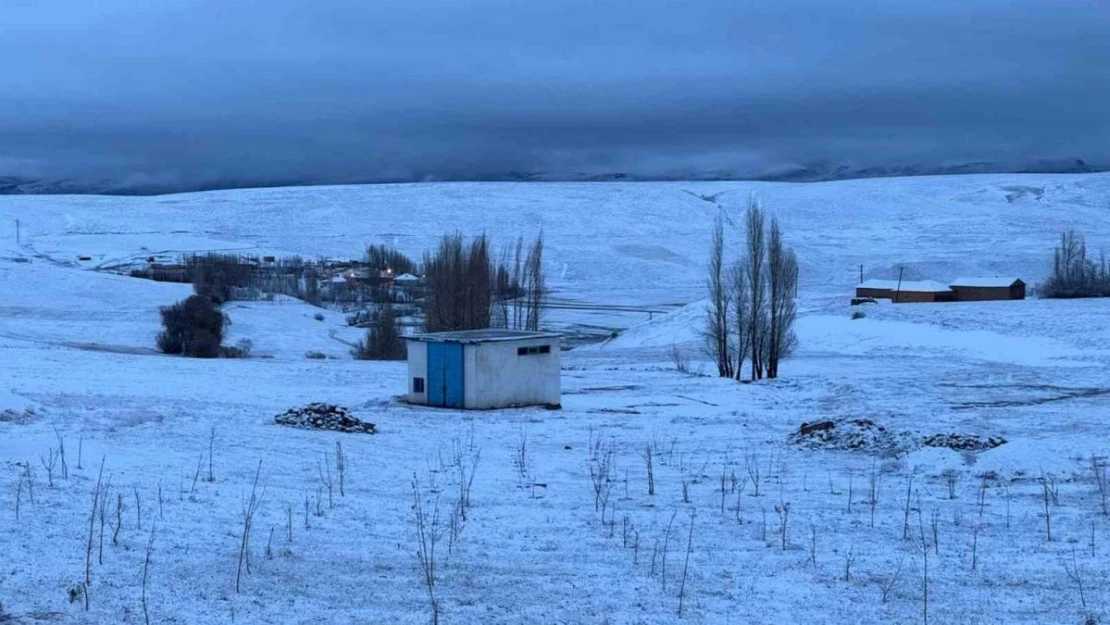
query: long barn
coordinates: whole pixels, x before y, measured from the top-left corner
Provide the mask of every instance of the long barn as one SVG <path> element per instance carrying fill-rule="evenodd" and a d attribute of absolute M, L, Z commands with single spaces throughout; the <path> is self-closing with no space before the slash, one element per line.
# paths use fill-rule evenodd
<path fill-rule="evenodd" d="M 1026 284 L 1018 278 L 1003 277 L 983 278 L 969 278 L 965 277 L 954 280 L 950 285 L 957 301 L 1019 300 L 1025 299 L 1026 291 Z"/>

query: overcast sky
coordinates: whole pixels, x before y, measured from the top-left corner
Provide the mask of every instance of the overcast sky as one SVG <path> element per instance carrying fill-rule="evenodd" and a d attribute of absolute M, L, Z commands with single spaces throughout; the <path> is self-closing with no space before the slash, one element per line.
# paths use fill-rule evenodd
<path fill-rule="evenodd" d="M 1110 0 L 50 0 L 2 0 L 0 9 L 0 175 L 108 177 L 189 185 L 224 179 L 329 181 L 487 177 L 511 171 L 674 173 L 724 170 L 748 173 L 818 162 L 864 166 L 1081 158 L 1095 165 L 1110 166 Z"/>

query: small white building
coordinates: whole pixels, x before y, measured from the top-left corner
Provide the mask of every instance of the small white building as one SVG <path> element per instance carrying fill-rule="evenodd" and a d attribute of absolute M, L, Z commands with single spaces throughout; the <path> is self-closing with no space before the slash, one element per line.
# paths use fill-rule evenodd
<path fill-rule="evenodd" d="M 489 409 L 533 405 L 559 407 L 561 400 L 560 365 L 560 334 L 491 329 L 422 334 L 406 336 L 409 373 L 408 400 L 413 403 L 463 409 Z"/>

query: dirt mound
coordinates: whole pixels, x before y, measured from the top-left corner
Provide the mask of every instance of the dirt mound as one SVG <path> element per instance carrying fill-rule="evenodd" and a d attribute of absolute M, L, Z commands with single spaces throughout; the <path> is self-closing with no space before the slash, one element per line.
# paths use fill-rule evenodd
<path fill-rule="evenodd" d="M 275 423 L 291 427 L 346 432 L 376 433 L 375 424 L 363 421 L 351 415 L 346 408 L 322 403 L 313 403 L 301 408 L 291 409 L 275 417 Z"/>
<path fill-rule="evenodd" d="M 822 449 L 856 451 L 884 456 L 892 456 L 910 452 L 923 446 L 948 448 L 957 451 L 983 451 L 998 447 L 1006 443 L 1005 438 L 950 433 L 946 434 L 924 435 L 910 431 L 894 431 L 865 418 L 828 420 L 803 423 L 798 430 L 789 436 L 790 443 L 814 449 Z"/>
<path fill-rule="evenodd" d="M 975 435 L 941 434 L 926 436 L 922 439 L 922 444 L 929 447 L 942 447 L 958 451 L 983 451 L 998 447 L 1006 443 L 1006 439 L 999 437 L 982 437 Z"/>

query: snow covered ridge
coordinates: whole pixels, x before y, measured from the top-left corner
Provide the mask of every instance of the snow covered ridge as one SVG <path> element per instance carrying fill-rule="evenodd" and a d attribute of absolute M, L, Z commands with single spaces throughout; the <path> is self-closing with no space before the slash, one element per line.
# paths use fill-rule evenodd
<path fill-rule="evenodd" d="M 1110 233 L 1109 177 L 988 177 L 802 185 L 695 183 L 591 185 L 439 185 L 259 190 L 149 198 L 0 198 L 0 216 L 24 221 L 24 243 L 0 237 L 0 406 L 35 406 L 33 420 L 0 423 L 0 543 L 0 603 L 15 622 L 141 623 L 144 604 L 156 623 L 430 623 L 429 588 L 421 567 L 417 500 L 438 543 L 433 591 L 442 623 L 524 624 L 557 623 L 763 623 L 780 616 L 799 623 L 920 624 L 925 607 L 931 623 L 1080 623 L 1110 606 L 1107 481 L 1110 338 L 1105 302 L 1050 300 L 869 307 L 867 319 L 852 321 L 845 295 L 865 271 L 905 276 L 1044 275 L 1060 228 Z M 551 311 L 551 325 L 629 328 L 605 344 L 562 353 L 563 410 L 448 411 L 414 407 L 395 400 L 412 381 L 403 363 L 353 361 L 347 350 L 363 333 L 301 301 L 233 302 L 228 342 L 251 338 L 258 358 L 199 362 L 153 353 L 159 307 L 188 295 L 188 285 L 162 284 L 89 270 L 167 252 L 220 249 L 349 255 L 378 240 L 419 253 L 443 233 L 431 223 L 489 235 L 498 242 L 545 227 L 551 284 L 567 307 Z M 775 382 L 747 384 L 678 372 L 667 352 L 687 353 L 693 372 L 703 363 L 704 270 L 713 220 L 738 216 L 751 189 L 776 213 L 802 261 L 797 350 Z M 327 405 L 293 420 L 302 425 L 341 409 L 389 428 L 383 437 L 275 425 L 274 416 L 313 401 Z M 800 423 L 826 422 L 861 435 L 862 449 L 792 444 Z M 899 441 L 908 432 L 906 451 L 885 455 L 875 427 L 845 422 L 867 419 Z M 243 524 L 257 470 L 262 497 L 249 534 Z M 93 501 L 101 460 L 111 490 Z M 88 588 L 89 606 L 70 602 L 70 590 Z M 1038 189 L 1008 201 L 1013 187 Z M 240 588 L 236 584 L 238 555 L 245 554 Z"/>

